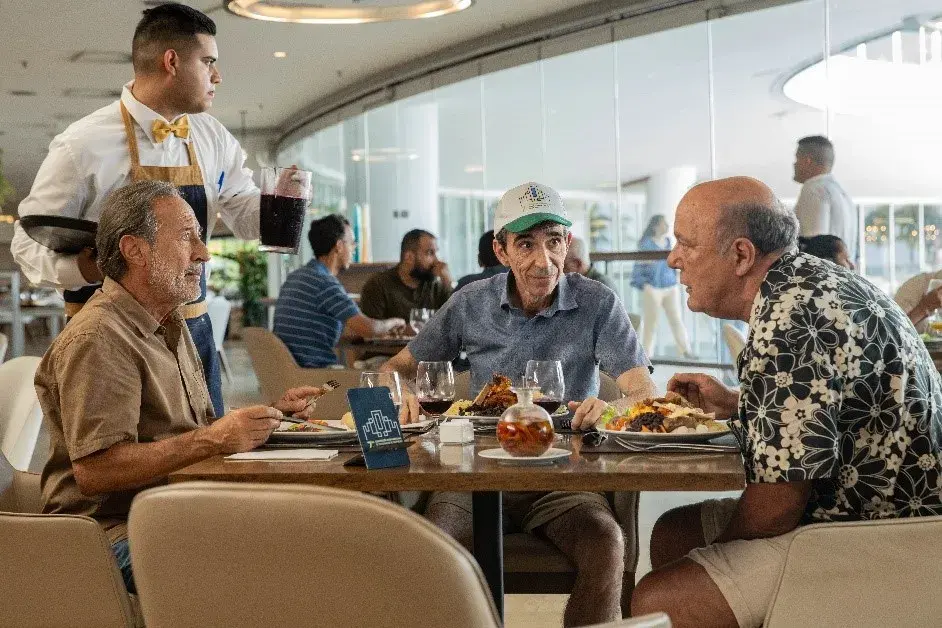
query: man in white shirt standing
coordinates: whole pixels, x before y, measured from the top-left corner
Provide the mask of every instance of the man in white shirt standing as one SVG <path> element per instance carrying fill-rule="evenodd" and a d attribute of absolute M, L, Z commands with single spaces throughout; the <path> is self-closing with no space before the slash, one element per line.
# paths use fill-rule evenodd
<path fill-rule="evenodd" d="M 835 159 L 834 145 L 824 136 L 810 136 L 799 139 L 794 165 L 794 180 L 803 185 L 794 209 L 800 225 L 800 235 L 807 237 L 826 234 L 838 236 L 844 241 L 852 259 L 856 260 L 858 255 L 858 230 L 856 206 L 831 173 Z"/>
<path fill-rule="evenodd" d="M 138 180 L 160 180 L 175 184 L 196 214 L 204 240 L 211 234 L 217 213 L 240 239 L 258 238 L 260 193 L 252 179 L 252 172 L 244 166 L 245 154 L 238 142 L 215 118 L 204 112 L 212 106 L 216 85 L 220 83 L 215 23 L 203 13 L 184 5 L 172 3 L 145 10 L 132 38 L 133 81 L 124 86 L 120 100 L 94 112 L 71 125 L 53 140 L 28 197 L 19 205 L 19 216 L 50 215 L 97 221 L 104 201 L 112 191 Z M 10 250 L 30 282 L 64 290 L 67 315 L 73 317 L 104 280 L 95 262 L 95 251 L 89 248 L 76 255 L 60 254 L 33 241 L 18 222 Z M 199 299 L 180 308 L 201 358 L 216 417 L 224 416 L 219 364 L 205 302 L 205 272 Z"/>

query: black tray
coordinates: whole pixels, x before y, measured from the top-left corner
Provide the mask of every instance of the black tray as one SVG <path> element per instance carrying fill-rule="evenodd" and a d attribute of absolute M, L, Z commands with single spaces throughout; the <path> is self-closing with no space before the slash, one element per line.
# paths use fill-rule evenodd
<path fill-rule="evenodd" d="M 58 253 L 75 254 L 86 248 L 94 248 L 97 223 L 86 220 L 59 216 L 39 215 L 29 215 L 21 218 L 19 222 L 29 237 L 40 244 Z"/>

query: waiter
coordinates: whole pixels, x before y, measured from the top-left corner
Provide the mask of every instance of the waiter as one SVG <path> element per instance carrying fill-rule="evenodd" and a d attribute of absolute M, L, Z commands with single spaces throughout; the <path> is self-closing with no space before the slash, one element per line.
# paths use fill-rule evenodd
<path fill-rule="evenodd" d="M 218 214 L 239 239 L 258 238 L 260 193 L 244 163 L 245 155 L 237 140 L 212 116 L 204 112 L 211 107 L 220 76 L 217 67 L 216 25 L 207 15 L 187 6 L 173 3 L 146 10 L 133 35 L 132 50 L 134 80 L 123 87 L 121 99 L 77 121 L 52 141 L 48 154 L 40 168 L 28 197 L 19 205 L 19 215 L 55 215 L 97 221 L 102 203 L 112 190 L 140 180 L 161 180 L 175 184 L 196 214 L 206 242 Z M 11 250 L 29 281 L 63 290 L 67 316 L 74 316 L 103 280 L 95 261 L 95 251 L 89 248 L 76 255 L 58 254 L 32 240 L 17 222 Z M 216 416 L 224 416 L 219 362 L 205 300 L 206 278 L 204 269 L 200 299 L 181 308 L 200 356 Z"/>

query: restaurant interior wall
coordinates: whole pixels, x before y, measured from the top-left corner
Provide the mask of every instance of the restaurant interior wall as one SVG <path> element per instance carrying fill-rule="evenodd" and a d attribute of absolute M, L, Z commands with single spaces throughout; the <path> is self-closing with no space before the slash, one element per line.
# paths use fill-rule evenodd
<path fill-rule="evenodd" d="M 664 199 L 693 182 L 742 173 L 764 180 L 790 206 L 800 190 L 791 179 L 796 139 L 815 134 L 831 136 L 837 151 L 836 176 L 860 207 L 861 271 L 889 292 L 914 273 L 942 266 L 936 238 L 942 226 L 942 180 L 938 176 L 942 126 L 912 114 L 906 91 L 878 111 L 862 115 L 837 111 L 828 104 L 842 95 L 832 93 L 821 108 L 793 101 L 782 89 L 791 77 L 818 63 L 835 64 L 838 57 L 863 57 L 881 66 L 895 65 L 905 72 L 911 59 L 900 58 L 897 30 L 904 33 L 902 57 L 920 53 L 926 76 L 942 78 L 942 33 L 925 32 L 926 51 L 912 54 L 914 28 L 926 29 L 931 17 L 942 15 L 941 0 L 807 0 L 644 34 L 614 41 L 594 31 L 585 35 L 586 46 L 560 54 L 522 54 L 528 62 L 471 77 L 375 107 L 279 146 L 278 163 L 297 163 L 316 172 L 315 214 L 342 212 L 356 225 L 360 260 L 395 260 L 401 235 L 415 226 L 438 232 L 443 256 L 457 277 L 476 270 L 476 239 L 490 225 L 495 201 L 505 189 L 531 179 L 559 188 L 573 217 L 575 234 L 588 239 L 592 251 L 633 250 L 653 207 L 671 207 Z M 707 362 L 728 362 L 717 321 L 685 311 L 684 318 L 698 356 Z M 632 263 L 616 262 L 604 269 L 614 278 L 628 310 L 640 313 L 639 292 L 630 287 Z M 656 341 L 655 355 L 669 359 L 678 353 L 663 320 Z"/>

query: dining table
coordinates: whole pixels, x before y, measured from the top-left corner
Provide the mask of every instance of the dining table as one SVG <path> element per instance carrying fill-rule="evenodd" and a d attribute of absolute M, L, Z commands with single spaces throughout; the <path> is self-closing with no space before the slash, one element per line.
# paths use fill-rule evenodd
<path fill-rule="evenodd" d="M 477 434 L 473 443 L 462 445 L 440 443 L 436 428 L 424 434 L 409 436 L 408 466 L 370 470 L 363 467 L 345 465 L 356 453 L 348 449 L 329 461 L 270 462 L 266 461 L 226 461 L 223 456 L 214 456 L 169 474 L 169 482 L 209 481 L 306 484 L 365 492 L 429 491 L 472 492 L 473 516 L 473 553 L 485 576 L 499 612 L 503 615 L 503 554 L 501 493 L 507 491 L 728 491 L 744 489 L 745 478 L 741 455 L 735 452 L 709 453 L 669 453 L 622 451 L 612 446 L 593 448 L 583 443 L 583 433 L 559 433 L 553 446 L 571 451 L 569 456 L 552 464 L 531 465 L 509 464 L 477 455 L 482 451 L 500 447 L 494 433 Z"/>

